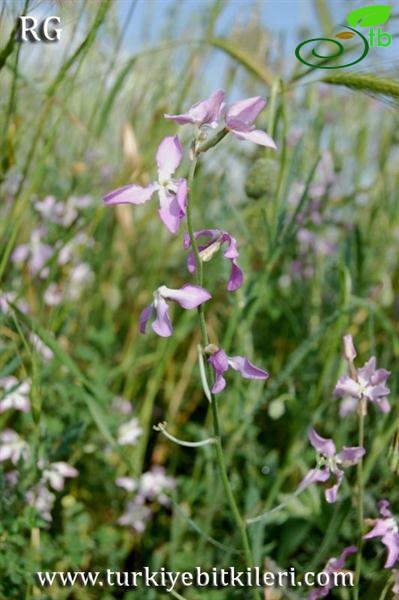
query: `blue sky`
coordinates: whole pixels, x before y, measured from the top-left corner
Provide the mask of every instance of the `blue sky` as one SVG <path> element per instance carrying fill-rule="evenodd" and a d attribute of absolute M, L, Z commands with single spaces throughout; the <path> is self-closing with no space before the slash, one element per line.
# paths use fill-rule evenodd
<path fill-rule="evenodd" d="M 218 22 L 217 33 L 221 35 L 228 34 L 235 22 L 244 20 L 248 17 L 250 5 L 258 7 L 261 21 L 264 27 L 275 34 L 282 33 L 286 41 L 285 50 L 295 60 L 293 52 L 299 42 L 298 31 L 302 27 L 308 28 L 316 37 L 322 33 L 315 13 L 314 0 L 225 0 L 222 3 L 224 7 Z M 174 23 L 174 33 L 186 37 L 190 34 L 189 27 L 190 18 L 194 21 L 209 7 L 213 5 L 214 0 L 168 0 L 137 0 L 131 22 L 127 33 L 125 45 L 126 50 L 137 50 L 142 47 L 156 42 L 167 21 L 169 13 L 177 3 L 179 7 L 178 15 Z M 337 24 L 346 23 L 346 15 L 352 10 L 375 3 L 365 0 L 329 0 L 328 4 L 332 17 Z M 399 59 L 399 40 L 395 40 L 390 48 L 382 49 L 374 49 L 367 58 L 368 64 L 383 63 L 389 64 L 394 58 Z M 134 0 L 117 0 L 119 4 L 121 22 L 123 23 Z M 386 30 L 392 33 L 399 30 L 398 21 L 391 21 L 384 26 Z"/>

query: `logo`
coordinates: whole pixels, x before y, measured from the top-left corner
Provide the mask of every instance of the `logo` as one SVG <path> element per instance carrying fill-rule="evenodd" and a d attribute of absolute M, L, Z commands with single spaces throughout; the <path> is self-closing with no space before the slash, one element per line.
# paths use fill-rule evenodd
<path fill-rule="evenodd" d="M 391 45 L 392 41 L 392 36 L 382 30 L 380 26 L 387 22 L 389 18 L 392 6 L 388 5 L 373 5 L 353 10 L 347 17 L 347 22 L 350 26 L 344 25 L 339 25 L 347 29 L 334 36 L 338 39 L 319 38 L 315 38 L 307 40 L 298 45 L 295 51 L 295 54 L 298 60 L 307 66 L 314 68 L 327 69 L 339 69 L 348 67 L 356 64 L 363 60 L 369 52 L 370 48 L 377 47 L 387 47 Z M 326 64 L 333 60 L 338 58 L 344 53 L 346 49 L 344 45 L 340 40 L 348 40 L 357 37 L 361 39 L 363 45 L 361 56 L 350 62 L 345 64 L 335 65 Z M 336 46 L 336 53 L 327 56 L 320 54 L 313 48 L 310 55 L 303 56 L 304 47 L 315 42 L 317 43 L 327 42 Z M 311 60 L 311 56 L 321 60 L 320 64 L 313 64 L 308 60 Z M 356 28 L 369 28 L 368 33 L 363 34 Z"/>
<path fill-rule="evenodd" d="M 60 40 L 61 36 L 62 28 L 58 28 L 54 26 L 54 23 L 58 24 L 62 23 L 60 17 L 56 16 L 50 16 L 40 21 L 36 17 L 24 15 L 19 17 L 18 16 L 17 31 L 17 39 L 21 42 L 55 42 Z"/>

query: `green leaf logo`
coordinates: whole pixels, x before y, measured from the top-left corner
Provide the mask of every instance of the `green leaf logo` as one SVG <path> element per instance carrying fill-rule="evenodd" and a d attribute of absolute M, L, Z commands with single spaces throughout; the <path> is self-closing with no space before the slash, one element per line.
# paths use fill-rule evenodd
<path fill-rule="evenodd" d="M 353 27 L 359 26 L 360 27 L 372 27 L 384 24 L 389 19 L 392 6 L 388 5 L 373 5 L 366 7 L 360 8 L 353 11 L 347 16 L 347 22 Z"/>

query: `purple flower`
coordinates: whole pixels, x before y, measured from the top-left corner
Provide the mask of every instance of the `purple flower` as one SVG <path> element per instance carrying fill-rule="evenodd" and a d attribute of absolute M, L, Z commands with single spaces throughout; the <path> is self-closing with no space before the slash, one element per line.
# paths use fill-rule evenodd
<path fill-rule="evenodd" d="M 270 377 L 268 373 L 252 364 L 247 358 L 240 356 L 230 357 L 225 353 L 223 349 L 218 349 L 212 353 L 208 360 L 214 369 L 215 377 L 215 381 L 211 390 L 213 394 L 220 393 L 225 388 L 226 384 L 223 374 L 230 368 L 231 368 L 240 373 L 244 379 L 257 379 L 264 380 Z"/>
<path fill-rule="evenodd" d="M 265 132 L 255 128 L 254 122 L 258 115 L 266 105 L 266 101 L 260 97 L 257 96 L 236 102 L 229 106 L 225 111 L 225 127 L 239 139 L 251 141 L 259 145 L 270 147 L 276 149 L 275 141 Z M 217 90 L 206 99 L 196 103 L 185 113 L 177 115 L 172 115 L 164 114 L 165 118 L 173 120 L 180 124 L 192 124 L 200 127 L 207 126 L 214 128 L 218 125 L 220 117 L 224 107 L 224 90 Z"/>
<path fill-rule="evenodd" d="M 327 573 L 328 575 L 332 575 L 334 573 L 339 572 L 344 568 L 347 558 L 352 554 L 357 553 L 357 547 L 352 545 L 344 549 L 339 558 L 331 558 L 327 563 L 323 570 L 323 573 Z M 309 596 L 309 600 L 316 600 L 328 596 L 330 591 L 334 588 L 335 578 L 330 576 L 328 583 L 321 587 L 313 589 Z"/>
<path fill-rule="evenodd" d="M 142 204 L 150 200 L 154 192 L 158 193 L 160 203 L 159 216 L 169 231 L 174 234 L 178 231 L 180 220 L 185 216 L 187 200 L 187 181 L 181 178 L 176 180 L 171 177 L 182 161 L 182 147 L 178 136 L 164 137 L 158 148 L 156 156 L 158 171 L 158 180 L 144 187 L 134 184 L 121 187 L 107 194 L 104 198 L 105 205 L 124 204 Z"/>
<path fill-rule="evenodd" d="M 376 358 L 372 357 L 363 367 L 357 370 L 357 380 L 347 375 L 340 377 L 334 391 L 334 395 L 345 398 L 340 409 L 340 414 L 343 416 L 355 410 L 360 399 L 363 396 L 376 405 L 382 413 L 386 413 L 390 411 L 390 406 L 386 397 L 390 392 L 389 388 L 385 385 L 390 372 L 385 369 L 376 369 Z"/>
<path fill-rule="evenodd" d="M 381 500 L 378 504 L 378 506 L 381 518 L 374 520 L 374 528 L 364 536 L 364 539 L 369 539 L 377 537 L 381 537 L 382 542 L 386 547 L 388 551 L 387 559 L 385 564 L 385 568 L 392 568 L 399 559 L 399 528 L 397 523 L 390 510 L 390 503 L 386 500 Z"/>
<path fill-rule="evenodd" d="M 266 101 L 260 97 L 256 96 L 233 103 L 226 111 L 225 118 L 226 128 L 239 139 L 251 141 L 256 144 L 276 149 L 276 145 L 272 138 L 266 132 L 256 129 L 253 123 L 258 115 L 266 105 Z"/>
<path fill-rule="evenodd" d="M 361 447 L 345 447 L 337 454 L 333 440 L 321 437 L 313 428 L 310 428 L 308 434 L 309 441 L 318 454 L 317 467 L 309 471 L 300 484 L 298 490 L 301 491 L 313 483 L 327 482 L 331 476 L 336 477 L 336 483 L 325 490 L 325 498 L 328 503 L 334 503 L 337 499 L 337 494 L 345 473 L 340 467 L 352 466 L 358 463 L 365 453 L 365 449 Z"/>
<path fill-rule="evenodd" d="M 199 126 L 208 126 L 214 128 L 219 124 L 220 115 L 224 99 L 225 93 L 223 90 L 217 90 L 210 95 L 207 99 L 195 103 L 186 113 L 175 115 L 164 114 L 164 118 L 173 120 L 180 124 L 191 124 Z"/>
<path fill-rule="evenodd" d="M 166 300 L 172 300 L 176 302 L 184 309 L 192 309 L 197 307 L 211 298 L 211 294 L 204 288 L 195 285 L 185 284 L 179 289 L 171 289 L 165 286 L 159 287 L 153 294 L 154 299 L 152 303 L 145 308 L 140 315 L 140 329 L 141 333 L 145 333 L 147 321 L 153 316 L 154 310 L 156 313 L 156 317 L 152 324 L 152 328 L 160 337 L 168 337 L 172 335 L 173 330 L 169 315 L 169 309 Z"/>
<path fill-rule="evenodd" d="M 215 229 L 205 229 L 194 233 L 195 239 L 205 237 L 210 238 L 198 247 L 201 260 L 204 262 L 210 261 L 214 254 L 220 249 L 223 244 L 228 244 L 223 252 L 223 256 L 231 262 L 231 269 L 230 278 L 227 287 L 228 291 L 234 291 L 240 288 L 243 282 L 243 274 L 237 263 L 236 259 L 240 256 L 236 246 L 236 240 L 226 232 Z M 196 269 L 195 257 L 193 252 L 190 252 L 187 261 L 187 268 L 190 273 L 194 273 Z M 187 250 L 191 245 L 191 241 L 187 232 L 184 237 L 184 246 Z"/>

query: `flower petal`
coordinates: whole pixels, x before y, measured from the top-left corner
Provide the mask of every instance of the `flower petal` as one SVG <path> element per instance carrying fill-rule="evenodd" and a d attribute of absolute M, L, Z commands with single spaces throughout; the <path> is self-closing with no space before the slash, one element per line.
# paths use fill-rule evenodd
<path fill-rule="evenodd" d="M 385 369 L 381 368 L 379 369 L 378 369 L 371 375 L 370 379 L 370 383 L 375 386 L 379 384 L 385 384 L 388 377 L 390 376 L 391 372 Z"/>
<path fill-rule="evenodd" d="M 220 393 L 224 389 L 226 385 L 226 381 L 224 377 L 220 374 L 216 376 L 215 381 L 213 385 L 212 384 L 211 392 L 214 394 Z"/>
<path fill-rule="evenodd" d="M 349 397 L 344 397 L 340 404 L 339 410 L 339 414 L 342 418 L 356 411 L 358 406 L 358 399 L 348 396 Z"/>
<path fill-rule="evenodd" d="M 209 357 L 209 362 L 213 367 L 217 373 L 220 372 L 224 372 L 228 370 L 229 366 L 229 360 L 226 354 L 223 349 L 220 349 L 215 352 Z"/>
<path fill-rule="evenodd" d="M 357 464 L 361 458 L 365 455 L 366 451 L 363 447 L 343 447 L 343 449 L 337 454 L 337 458 L 346 466 L 351 466 Z"/>
<path fill-rule="evenodd" d="M 224 350 L 220 349 L 209 357 L 208 361 L 214 369 L 215 375 L 215 381 L 213 385 L 211 390 L 213 394 L 219 393 L 225 388 L 226 382 L 223 376 L 223 373 L 228 370 L 229 366 L 228 358 Z"/>
<path fill-rule="evenodd" d="M 344 476 L 344 472 L 337 468 L 334 474 L 335 474 L 337 479 L 337 483 L 331 487 L 326 489 L 325 492 L 325 497 L 327 502 L 330 503 L 335 503 L 337 499 L 337 495 L 343 478 Z"/>
<path fill-rule="evenodd" d="M 223 103 L 225 94 L 223 90 L 217 90 L 206 99 L 196 103 L 191 107 L 187 113 L 176 115 L 171 115 L 165 114 L 164 118 L 171 119 L 180 124 L 185 124 L 189 123 L 199 125 L 208 125 L 212 127 L 217 126 L 220 115 L 221 108 Z"/>
<path fill-rule="evenodd" d="M 211 294 L 205 289 L 197 285 L 185 284 L 179 289 L 171 289 L 163 286 L 159 290 L 163 297 L 177 302 L 183 309 L 192 309 L 207 301 L 211 298 Z"/>
<path fill-rule="evenodd" d="M 185 179 L 179 179 L 177 185 L 178 185 L 176 195 L 177 202 L 180 208 L 181 214 L 181 218 L 186 214 L 187 202 L 188 191 L 187 180 Z"/>
<path fill-rule="evenodd" d="M 222 239 L 222 243 L 227 242 L 228 244 L 227 248 L 226 249 L 223 253 L 224 257 L 231 260 L 235 259 L 239 257 L 239 253 L 237 249 L 237 243 L 235 238 L 231 236 L 226 232 L 223 232 Z"/>
<path fill-rule="evenodd" d="M 146 330 L 146 326 L 148 321 L 152 316 L 154 308 L 153 304 L 151 302 L 151 304 L 144 308 L 140 314 L 139 320 L 140 324 L 140 332 L 145 335 Z"/>
<path fill-rule="evenodd" d="M 229 365 L 235 370 L 241 373 L 242 377 L 248 379 L 257 379 L 264 380 L 268 378 L 269 376 L 268 372 L 255 366 L 245 357 L 238 356 L 233 357 L 228 357 L 228 361 Z"/>
<path fill-rule="evenodd" d="M 359 384 L 349 376 L 345 375 L 340 377 L 338 381 L 334 390 L 334 395 L 342 397 L 343 396 L 350 396 L 354 398 L 361 398 L 361 392 Z"/>
<path fill-rule="evenodd" d="M 237 118 L 247 123 L 251 124 L 256 118 L 266 105 L 266 101 L 260 97 L 256 96 L 244 100 L 238 101 L 234 103 L 227 109 L 226 114 L 226 122 L 228 125 L 228 120 L 232 118 Z"/>
<path fill-rule="evenodd" d="M 359 376 L 367 381 L 370 381 L 371 376 L 372 377 L 376 370 L 376 357 L 373 356 L 368 360 L 362 368 L 358 369 L 358 374 Z"/>
<path fill-rule="evenodd" d="M 366 388 L 364 392 L 364 395 L 372 401 L 375 402 L 380 398 L 389 395 L 390 391 L 384 384 L 378 384 L 374 386 L 371 385 Z"/>
<path fill-rule="evenodd" d="M 106 205 L 123 204 L 142 204 L 148 201 L 156 190 L 157 186 L 154 182 L 145 187 L 133 184 L 120 187 L 105 195 L 104 202 Z"/>
<path fill-rule="evenodd" d="M 333 571 L 337 571 L 343 568 L 348 557 L 352 554 L 356 553 L 358 549 L 356 546 L 352 545 L 353 546 L 346 547 L 342 552 L 339 558 L 331 560 L 329 563 L 330 566 Z"/>
<path fill-rule="evenodd" d="M 243 283 L 244 276 L 242 271 L 236 263 L 234 259 L 231 262 L 231 270 L 230 277 L 229 281 L 227 285 L 227 291 L 235 291 L 241 287 Z"/>
<path fill-rule="evenodd" d="M 183 150 L 182 149 L 181 143 L 177 135 L 175 136 L 166 136 L 161 142 L 157 150 L 156 157 L 159 179 L 161 182 L 169 180 L 171 176 L 180 164 L 182 157 Z"/>
<path fill-rule="evenodd" d="M 392 531 L 392 519 L 383 518 L 385 519 L 376 519 L 373 527 L 368 533 L 363 536 L 363 539 L 371 539 L 377 537 L 382 537 L 386 535 Z"/>
<path fill-rule="evenodd" d="M 171 336 L 173 332 L 173 328 L 170 319 L 168 306 L 165 300 L 160 296 L 157 301 L 156 308 L 157 317 L 152 324 L 152 328 L 159 336 L 163 337 L 167 337 Z"/>
<path fill-rule="evenodd" d="M 176 234 L 179 228 L 180 222 L 184 215 L 179 204 L 176 194 L 168 192 L 166 192 L 162 188 L 159 192 L 160 204 L 159 215 L 163 223 L 172 234 Z"/>
<path fill-rule="evenodd" d="M 314 428 L 310 428 L 308 434 L 308 438 L 311 444 L 316 451 L 320 454 L 330 457 L 335 455 L 336 451 L 335 445 L 333 441 L 329 439 L 324 438 L 317 433 Z"/>
<path fill-rule="evenodd" d="M 392 517 L 392 513 L 390 510 L 390 503 L 387 499 L 383 499 L 378 502 L 378 508 L 380 513 L 382 517 L 386 518 L 390 518 Z"/>
<path fill-rule="evenodd" d="M 381 541 L 386 546 L 388 550 L 388 554 L 386 562 L 384 566 L 386 568 L 392 568 L 399 559 L 399 533 L 390 532 L 383 537 Z"/>
<path fill-rule="evenodd" d="M 307 487 L 312 484 L 322 482 L 326 482 L 330 478 L 330 474 L 329 470 L 325 468 L 321 469 L 320 468 L 316 468 L 310 470 L 305 476 L 298 487 L 298 491 L 302 491 Z"/>
<path fill-rule="evenodd" d="M 231 133 L 233 133 L 238 139 L 243 140 L 249 141 L 262 146 L 277 149 L 277 147 L 273 139 L 265 132 L 260 130 L 254 129 L 247 131 L 238 131 L 234 129 L 231 129 Z"/>

